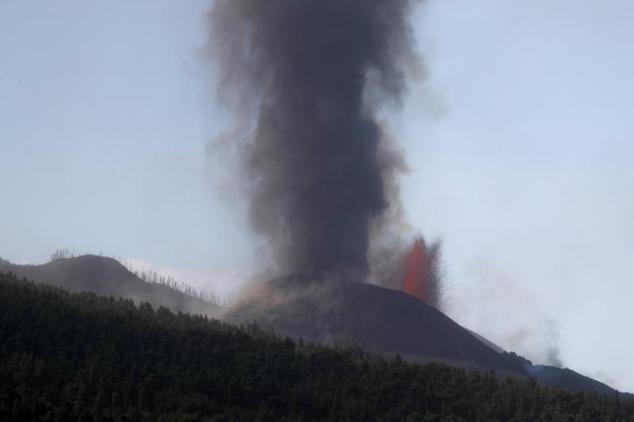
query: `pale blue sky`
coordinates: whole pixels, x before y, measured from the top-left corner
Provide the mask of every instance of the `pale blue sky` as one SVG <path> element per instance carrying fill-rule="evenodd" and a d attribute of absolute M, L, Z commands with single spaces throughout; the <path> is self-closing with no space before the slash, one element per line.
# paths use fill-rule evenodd
<path fill-rule="evenodd" d="M 627 0 L 536 0 L 529 2 L 502 0 L 430 0 L 413 20 L 430 77 L 413 90 L 404 111 L 391 122 L 413 170 L 403 179 L 403 197 L 412 226 L 431 236 L 444 238 L 446 278 L 450 289 L 449 313 L 458 321 L 531 358 L 546 359 L 549 347 L 558 348 L 565 365 L 634 391 L 634 371 L 631 300 L 634 295 L 634 199 L 634 81 L 634 3 Z M 144 0 L 128 1 L 32 0 L 0 1 L 0 198 L 0 256 L 19 262 L 43 262 L 56 247 L 112 254 L 179 274 L 196 284 L 225 295 L 233 293 L 252 262 L 255 247 L 231 184 L 232 172 L 207 154 L 208 142 L 229 126 L 212 102 L 211 68 L 200 52 L 206 41 L 205 17 L 210 1 Z"/>
<path fill-rule="evenodd" d="M 176 1 L 95 2 L 73 1 L 48 2 L 19 0 L 1 2 L 0 7 L 0 51 L 3 65 L 0 74 L 0 146 L 6 161 L 0 172 L 5 187 L 0 234 L 3 239 L 0 254 L 17 261 L 42 261 L 58 246 L 111 253 L 126 257 L 141 257 L 167 266 L 204 267 L 208 259 L 228 259 L 226 245 L 238 237 L 227 224 L 213 224 L 215 219 L 227 217 L 209 194 L 211 183 L 205 173 L 205 147 L 212 134 L 214 120 L 197 50 L 206 42 L 204 13 L 209 6 L 204 2 L 190 2 L 187 7 Z"/>

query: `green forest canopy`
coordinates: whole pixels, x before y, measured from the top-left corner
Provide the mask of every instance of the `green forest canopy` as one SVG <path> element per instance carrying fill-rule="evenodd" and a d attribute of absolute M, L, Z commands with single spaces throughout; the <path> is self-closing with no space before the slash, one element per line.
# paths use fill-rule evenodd
<path fill-rule="evenodd" d="M 418 365 L 407 363 L 398 358 L 390 361 L 370 356 L 359 349 L 336 349 L 275 336 L 253 325 L 237 327 L 201 316 L 173 313 L 165 308 L 153 309 L 148 303 L 137 306 L 130 300 L 98 297 L 92 294 L 72 294 L 58 288 L 37 285 L 0 272 L 0 420 L 131 420 L 192 420 L 245 421 L 323 420 L 366 421 L 634 421 L 634 401 L 617 396 L 606 396 L 593 393 L 573 393 L 560 389 L 540 387 L 534 381 L 500 380 L 492 373 L 470 372 L 438 364 Z"/>

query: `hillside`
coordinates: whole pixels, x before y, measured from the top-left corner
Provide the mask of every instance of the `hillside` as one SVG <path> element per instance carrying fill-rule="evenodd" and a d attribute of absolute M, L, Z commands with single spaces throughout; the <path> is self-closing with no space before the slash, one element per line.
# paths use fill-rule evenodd
<path fill-rule="evenodd" d="M 614 390 L 606 385 L 591 378 L 587 377 L 567 368 L 560 368 L 544 365 L 533 365 L 530 370 L 530 375 L 534 378 L 541 384 L 547 386 L 564 386 L 572 391 L 594 391 L 606 394 L 614 394 Z M 629 393 L 628 396 L 633 397 Z"/>
<path fill-rule="evenodd" d="M 331 344 L 354 344 L 386 352 L 396 352 L 464 363 L 476 367 L 481 367 L 520 374 L 525 374 L 522 365 L 494 350 L 441 312 L 418 299 L 404 293 L 367 284 L 343 282 L 336 283 L 318 282 L 306 276 L 295 276 L 276 279 L 267 284 L 259 294 L 255 294 L 225 315 L 231 321 L 243 322 L 254 321 L 288 335 Z"/>
<path fill-rule="evenodd" d="M 493 368 L 500 377 L 533 378 L 542 385 L 564 387 L 572 391 L 591 391 L 614 395 L 616 391 L 606 385 L 567 369 L 536 365 L 511 353 L 500 353 L 500 349 L 477 334 L 465 329 L 440 312 L 417 299 L 400 292 L 360 283 L 319 283 L 307 276 L 293 276 L 273 280 L 249 299 L 222 314 L 229 322 L 248 323 L 256 321 L 263 326 L 283 334 L 333 345 L 359 345 L 377 355 L 392 357 L 398 354 L 409 361 L 417 363 L 439 362 L 463 369 L 485 371 Z M 133 299 L 136 303 L 147 302 L 156 307 L 163 306 L 177 312 L 220 316 L 222 310 L 215 305 L 162 284 L 146 282 L 132 273 L 116 260 L 98 256 L 87 255 L 74 258 L 56 259 L 44 265 L 16 265 L 0 260 L 0 271 L 8 271 L 38 283 L 58 286 L 73 292 L 91 292 L 101 296 Z"/>
<path fill-rule="evenodd" d="M 72 292 L 90 292 L 102 296 L 112 296 L 118 298 L 129 298 L 138 303 L 147 302 L 155 306 L 164 306 L 176 312 L 214 315 L 218 313 L 219 309 L 217 305 L 183 293 L 165 285 L 154 283 L 149 283 L 139 278 L 114 259 L 92 255 L 86 255 L 77 257 L 56 259 L 43 265 L 17 265 L 4 261 L 0 261 L 0 271 L 14 273 L 20 278 L 24 278 L 39 283 L 61 287 Z"/>
<path fill-rule="evenodd" d="M 389 356 L 399 353 L 408 360 L 414 362 L 439 362 L 466 369 L 484 371 L 492 369 L 503 377 L 510 375 L 517 378 L 532 378 L 542 385 L 563 387 L 573 391 L 592 391 L 610 395 L 617 394 L 615 390 L 604 384 L 567 369 L 537 365 L 513 353 L 506 353 L 483 337 L 464 328 L 439 311 L 418 299 L 399 291 L 390 290 L 367 284 L 340 281 L 336 283 L 320 281 L 308 276 L 292 276 L 272 280 L 237 306 L 227 311 L 224 316 L 230 321 L 245 323 L 255 321 L 278 332 L 294 337 L 302 337 L 322 343 L 338 345 L 360 345 L 370 351 Z"/>
<path fill-rule="evenodd" d="M 254 327 L 241 329 L 203 317 L 172 313 L 164 308 L 156 310 L 147 305 L 135 306 L 131 300 L 101 298 L 91 294 L 71 294 L 57 288 L 18 281 L 14 276 L 0 275 L 0 403 L 0 420 L 132 420 L 136 421 L 179 420 L 260 420 L 264 421 L 325 420 L 439 421 L 443 420 L 534 421 L 602 420 L 634 421 L 634 401 L 590 393 L 575 393 L 537 386 L 533 381 L 501 380 L 489 373 L 468 372 L 438 364 L 418 365 L 372 358 L 357 349 L 339 350 L 277 338 Z"/>

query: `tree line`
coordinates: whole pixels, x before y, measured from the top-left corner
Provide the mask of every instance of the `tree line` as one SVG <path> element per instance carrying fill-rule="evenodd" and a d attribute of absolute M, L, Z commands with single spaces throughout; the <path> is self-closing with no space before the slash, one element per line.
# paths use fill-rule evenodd
<path fill-rule="evenodd" d="M 92 294 L 72 294 L 58 288 L 33 284 L 9 274 L 0 275 L 0 421 L 48 420 L 54 421 L 407 421 L 634 421 L 634 401 L 617 396 L 570 392 L 566 390 L 542 387 L 530 380 L 499 379 L 492 373 L 471 372 L 439 364 L 415 365 L 398 358 L 390 360 L 373 357 L 357 348 L 338 349 L 277 336 L 253 324 L 239 327 L 205 317 L 172 312 L 165 308 L 156 309 L 147 304 L 135 305 L 131 300 L 98 297 Z"/>
<path fill-rule="evenodd" d="M 113 255 L 111 259 L 120 260 L 127 269 L 136 276 L 147 283 L 163 285 L 184 294 L 204 301 L 216 306 L 223 306 L 221 299 L 214 294 L 201 290 L 197 290 L 185 282 L 177 280 L 174 276 L 161 274 L 155 270 L 140 270 L 135 268 L 126 260 L 118 258 Z M 65 259 L 70 259 L 78 257 L 82 255 L 77 253 L 74 249 L 64 248 L 57 248 L 50 256 L 50 261 Z M 0 263 L 4 262 L 9 265 L 10 261 L 5 261 L 0 258 Z M 101 251 L 97 255 L 104 256 Z"/>

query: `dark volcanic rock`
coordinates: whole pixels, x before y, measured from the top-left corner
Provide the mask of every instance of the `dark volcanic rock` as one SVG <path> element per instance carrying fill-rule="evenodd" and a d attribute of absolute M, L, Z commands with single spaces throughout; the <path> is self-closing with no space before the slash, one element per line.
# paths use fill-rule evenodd
<path fill-rule="evenodd" d="M 407 294 L 362 283 L 342 282 L 317 282 L 314 278 L 303 276 L 292 276 L 273 280 L 227 313 L 228 319 L 241 322 L 256 321 L 265 326 L 271 327 L 282 333 L 315 341 L 337 344 L 356 344 L 372 349 L 385 352 L 394 352 L 460 362 L 470 365 L 523 374 L 523 368 L 519 363 L 494 350 L 438 310 Z"/>
<path fill-rule="evenodd" d="M 617 394 L 615 390 L 606 385 L 568 369 L 537 365 L 515 354 L 502 351 L 493 344 L 464 328 L 439 311 L 416 298 L 401 292 L 358 282 L 334 281 L 323 281 L 316 277 L 294 275 L 272 280 L 227 313 L 226 318 L 238 322 L 256 321 L 263 326 L 270 327 L 283 334 L 336 345 L 359 345 L 382 354 L 393 355 L 398 352 L 404 357 L 417 362 L 438 361 L 469 369 L 479 369 L 488 368 L 496 370 L 499 374 L 533 378 L 542 385 L 565 388 L 574 391 L 591 391 L 603 394 Z"/>

